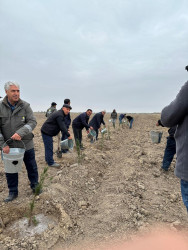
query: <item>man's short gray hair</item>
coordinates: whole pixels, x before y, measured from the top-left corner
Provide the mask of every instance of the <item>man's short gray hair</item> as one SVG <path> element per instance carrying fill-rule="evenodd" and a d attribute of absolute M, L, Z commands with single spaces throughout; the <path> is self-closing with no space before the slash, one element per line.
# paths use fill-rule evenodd
<path fill-rule="evenodd" d="M 15 86 L 19 88 L 20 90 L 20 86 L 17 82 L 13 81 L 9 81 L 5 83 L 4 87 L 5 91 L 9 90 L 10 86 Z"/>

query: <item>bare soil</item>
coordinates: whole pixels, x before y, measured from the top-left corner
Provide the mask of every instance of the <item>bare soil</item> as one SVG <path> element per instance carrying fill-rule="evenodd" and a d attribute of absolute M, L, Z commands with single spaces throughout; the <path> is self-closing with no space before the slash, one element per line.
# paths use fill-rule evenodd
<path fill-rule="evenodd" d="M 110 115 L 106 113 L 105 120 L 110 132 L 103 139 L 100 134 L 97 143 L 91 144 L 84 129 L 83 132 L 83 142 L 85 148 L 82 152 L 81 161 L 78 165 L 78 155 L 75 148 L 71 153 L 63 154 L 63 158 L 57 158 L 55 153 L 58 147 L 56 136 L 54 140 L 54 159 L 62 165 L 59 169 L 49 168 L 43 191 L 36 199 L 35 212 L 36 217 L 42 214 L 46 221 L 38 221 L 42 224 L 48 222 L 48 226 L 42 231 L 33 233 L 32 229 L 23 235 L 24 227 L 22 223 L 16 225 L 26 217 L 33 195 L 30 189 L 25 166 L 19 174 L 19 195 L 17 199 L 7 204 L 2 201 L 7 196 L 8 191 L 3 163 L 0 163 L 0 249 L 52 249 L 100 249 L 100 242 L 117 242 L 123 240 L 128 241 L 135 235 L 139 233 L 143 234 L 158 226 L 179 232 L 187 230 L 187 213 L 181 198 L 179 179 L 174 176 L 175 158 L 168 172 L 164 172 L 160 169 L 166 143 L 167 128 L 156 127 L 155 125 L 160 116 L 159 114 L 131 114 L 134 118 L 133 128 L 129 129 L 126 125 L 120 127 L 117 122 L 115 130 L 109 122 Z M 35 150 L 39 173 L 41 173 L 46 165 L 44 157 L 44 148 L 40 132 L 40 128 L 45 120 L 44 113 L 35 113 L 38 124 L 34 132 Z M 152 130 L 163 132 L 162 141 L 158 144 L 152 144 L 149 132 Z M 71 114 L 72 120 L 77 115 Z"/>

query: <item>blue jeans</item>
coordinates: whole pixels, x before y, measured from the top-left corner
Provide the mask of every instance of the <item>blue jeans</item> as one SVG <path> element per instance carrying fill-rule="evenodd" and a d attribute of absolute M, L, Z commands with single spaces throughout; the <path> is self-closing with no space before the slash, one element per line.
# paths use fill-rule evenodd
<path fill-rule="evenodd" d="M 44 141 L 45 155 L 45 160 L 49 166 L 54 164 L 53 153 L 53 137 L 42 133 L 43 143 Z"/>
<path fill-rule="evenodd" d="M 134 119 L 133 118 L 129 121 L 130 123 L 129 127 L 131 130 L 132 126 Z"/>
<path fill-rule="evenodd" d="M 28 178 L 30 181 L 30 185 L 31 189 L 34 189 L 38 183 L 38 173 L 37 164 L 35 158 L 35 152 L 33 147 L 32 149 L 25 151 L 24 157 L 23 160 L 25 164 L 27 170 Z M 18 173 L 6 173 L 6 177 L 9 190 L 9 193 L 13 193 L 18 194 Z"/>
<path fill-rule="evenodd" d="M 164 154 L 163 160 L 162 167 L 164 170 L 168 170 L 168 168 L 169 168 L 174 156 L 176 153 L 176 143 L 174 137 L 167 137 L 167 142 Z"/>
<path fill-rule="evenodd" d="M 180 184 L 181 182 L 181 192 L 183 201 L 185 206 L 186 206 L 187 210 L 188 213 L 188 181 L 182 180 L 182 178 Z"/>

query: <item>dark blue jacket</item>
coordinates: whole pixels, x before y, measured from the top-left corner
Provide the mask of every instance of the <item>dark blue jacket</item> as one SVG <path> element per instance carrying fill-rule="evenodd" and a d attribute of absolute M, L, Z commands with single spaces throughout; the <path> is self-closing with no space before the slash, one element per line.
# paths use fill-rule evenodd
<path fill-rule="evenodd" d="M 104 126 L 105 125 L 105 121 L 104 123 L 102 112 L 98 112 L 100 113 L 96 113 L 93 117 L 89 123 L 89 126 L 92 126 L 94 129 L 95 130 L 99 129 L 101 125 L 102 122 Z"/>
<path fill-rule="evenodd" d="M 67 128 L 68 129 L 71 123 L 71 120 L 70 113 L 66 116 L 65 117 L 65 124 Z"/>
<path fill-rule="evenodd" d="M 72 126 L 73 127 L 77 129 L 81 129 L 82 130 L 85 126 L 86 130 L 88 130 L 90 126 L 88 125 L 89 117 L 86 113 L 85 111 L 84 113 L 82 113 L 76 117 L 73 121 Z"/>
<path fill-rule="evenodd" d="M 69 137 L 70 135 L 68 131 L 65 123 L 65 119 L 66 115 L 64 113 L 62 109 L 51 114 L 47 120 L 46 120 L 42 126 L 41 131 L 43 133 L 50 136 L 56 136 L 60 131 L 65 134 Z"/>
<path fill-rule="evenodd" d="M 119 117 L 120 122 L 124 117 L 125 119 L 125 114 L 120 114 Z"/>

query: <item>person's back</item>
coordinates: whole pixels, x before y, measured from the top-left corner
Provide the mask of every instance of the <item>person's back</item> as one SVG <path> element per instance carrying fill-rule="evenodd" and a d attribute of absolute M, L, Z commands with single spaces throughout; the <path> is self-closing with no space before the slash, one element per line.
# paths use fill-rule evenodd
<path fill-rule="evenodd" d="M 100 113 L 96 113 L 93 117 L 89 123 L 89 126 L 91 126 L 96 130 L 100 128 L 101 123 L 103 123 L 105 125 L 104 121 L 103 120 L 103 116 L 102 112 L 98 112 Z"/>
<path fill-rule="evenodd" d="M 176 133 L 175 131 L 176 150 L 177 158 L 175 170 L 175 175 L 179 178 L 180 178 L 182 198 L 185 206 L 186 206 L 188 212 L 188 153 L 187 155 L 188 147 L 188 138 L 187 134 L 188 122 L 188 80 L 182 87 L 181 89 L 174 100 L 167 106 L 162 110 L 161 117 L 161 121 L 164 126 L 169 127 L 177 126 Z M 188 65 L 184 68 L 188 71 Z"/>

